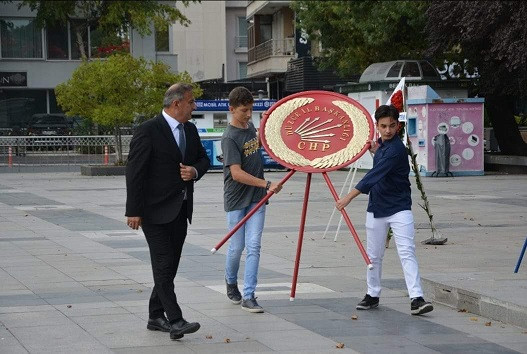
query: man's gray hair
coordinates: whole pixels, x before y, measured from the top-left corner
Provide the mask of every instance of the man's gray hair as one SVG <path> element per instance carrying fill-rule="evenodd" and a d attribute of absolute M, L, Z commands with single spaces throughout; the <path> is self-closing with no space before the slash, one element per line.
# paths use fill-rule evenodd
<path fill-rule="evenodd" d="M 166 91 L 163 101 L 163 107 L 169 107 L 174 101 L 178 101 L 183 99 L 185 93 L 193 90 L 193 86 L 191 84 L 185 83 L 177 83 L 173 85 Z"/>

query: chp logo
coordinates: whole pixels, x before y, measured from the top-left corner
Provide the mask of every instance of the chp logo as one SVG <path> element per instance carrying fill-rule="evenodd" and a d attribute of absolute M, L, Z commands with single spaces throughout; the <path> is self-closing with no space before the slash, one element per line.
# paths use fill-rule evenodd
<path fill-rule="evenodd" d="M 262 143 L 269 155 L 286 167 L 296 170 L 307 172 L 323 172 L 337 169 L 347 165 L 359 158 L 369 147 L 368 143 L 374 136 L 373 122 L 368 112 L 355 100 L 340 94 L 324 91 L 306 91 L 286 97 L 275 104 L 267 111 L 262 122 Z"/>

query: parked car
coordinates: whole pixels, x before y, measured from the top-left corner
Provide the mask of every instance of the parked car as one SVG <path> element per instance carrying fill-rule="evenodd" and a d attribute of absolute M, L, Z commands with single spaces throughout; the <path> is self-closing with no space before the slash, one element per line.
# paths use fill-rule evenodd
<path fill-rule="evenodd" d="M 72 130 L 72 123 L 68 120 L 64 114 L 34 114 L 31 119 L 28 125 L 27 131 L 28 135 L 51 136 L 57 136 L 70 135 Z"/>

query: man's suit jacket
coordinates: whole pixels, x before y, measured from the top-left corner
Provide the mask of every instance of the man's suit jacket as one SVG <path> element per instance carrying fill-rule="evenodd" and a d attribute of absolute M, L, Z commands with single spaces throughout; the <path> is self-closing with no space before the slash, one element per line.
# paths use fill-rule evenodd
<path fill-rule="evenodd" d="M 185 187 L 187 195 L 187 216 L 190 223 L 192 219 L 194 182 L 202 177 L 210 167 L 210 161 L 202 145 L 195 125 L 188 122 L 184 124 L 186 140 L 186 154 L 183 158 L 170 127 L 161 113 L 156 117 L 143 123 L 137 128 L 131 141 L 126 170 L 127 199 L 125 215 L 131 217 L 138 216 L 142 217 L 144 223 L 161 224 L 173 221 L 179 213 L 184 199 Z M 183 181 L 180 174 L 180 163 L 194 167 L 198 174 L 196 180 Z"/>

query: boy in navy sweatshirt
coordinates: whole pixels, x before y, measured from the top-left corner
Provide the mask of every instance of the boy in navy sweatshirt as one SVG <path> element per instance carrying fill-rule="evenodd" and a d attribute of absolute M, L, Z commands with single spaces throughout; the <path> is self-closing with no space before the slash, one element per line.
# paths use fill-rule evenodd
<path fill-rule="evenodd" d="M 338 210 L 342 210 L 357 196 L 362 193 L 369 194 L 366 223 L 367 241 L 367 253 L 373 265 L 373 270 L 367 270 L 367 293 L 362 301 L 355 307 L 360 310 L 366 310 L 378 307 L 381 290 L 381 279 L 382 263 L 388 229 L 392 229 L 399 257 L 401 262 L 408 291 L 411 301 L 411 315 L 418 315 L 433 311 L 432 303 L 424 301 L 415 251 L 414 234 L 414 221 L 411 209 L 411 190 L 409 178 L 409 166 L 407 150 L 397 133 L 399 113 L 394 106 L 383 105 L 376 110 L 375 115 L 376 123 L 380 136 L 377 142 L 373 141 L 370 151 L 374 152 L 373 167 L 363 178 L 350 193 L 337 201 L 336 206 Z"/>

